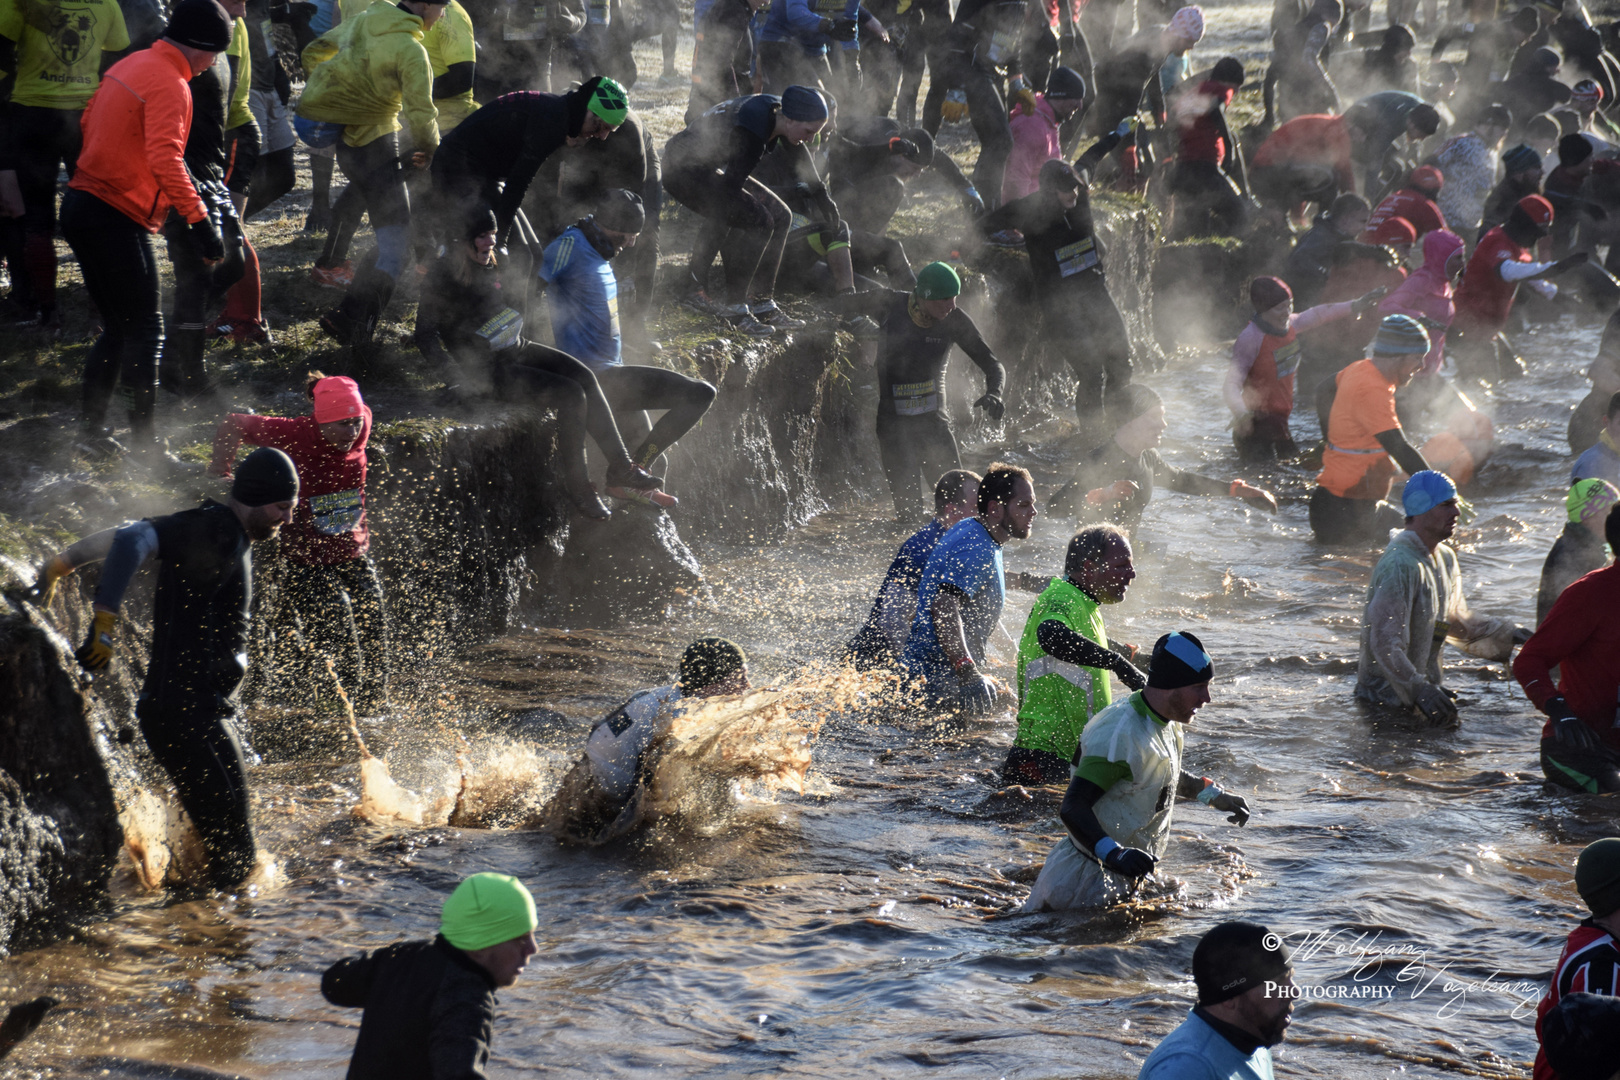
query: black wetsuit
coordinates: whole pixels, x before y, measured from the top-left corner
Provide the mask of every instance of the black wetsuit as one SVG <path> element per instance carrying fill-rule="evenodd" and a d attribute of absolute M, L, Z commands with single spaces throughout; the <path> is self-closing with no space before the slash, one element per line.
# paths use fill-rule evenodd
<path fill-rule="evenodd" d="M 1123 318 L 1109 293 L 1101 260 L 1103 253 L 1095 233 L 1086 188 L 1082 184 L 1076 206 L 1065 209 L 1050 191 L 1042 190 L 1009 203 L 980 221 L 982 231 L 991 234 L 1008 229 L 1020 230 L 1029 257 L 1035 293 L 1042 310 L 1042 337 L 1048 349 L 1061 353 L 1078 381 L 1074 408 L 1083 426 L 1091 422 L 1112 394 L 1132 381 L 1130 346 Z"/>
<path fill-rule="evenodd" d="M 753 13 L 746 0 L 715 0 L 704 14 L 696 20 L 690 94 L 684 122 L 689 126 L 700 116 L 718 103 L 745 95 L 750 88 L 755 56 L 754 38 L 750 30 Z"/>
<path fill-rule="evenodd" d="M 1159 73 L 1169 55 L 1162 43 L 1163 26 L 1148 25 L 1121 43 L 1116 51 L 1097 61 L 1095 68 L 1094 102 L 1086 118 L 1086 130 L 1098 136 L 1112 130 L 1124 119 L 1137 113 L 1144 94 L 1148 97 L 1150 110 L 1156 118 L 1166 115 Z"/>
<path fill-rule="evenodd" d="M 754 178 L 763 183 L 788 206 L 792 217 L 779 276 L 787 287 L 794 290 L 833 292 L 833 283 L 824 261 L 833 250 L 853 247 L 851 228 L 830 196 L 814 157 L 806 145 L 795 146 L 783 143 L 768 150 L 753 173 Z M 902 279 L 894 282 L 909 288 L 915 281 Z M 905 266 L 904 277 L 910 278 L 909 266 Z"/>
<path fill-rule="evenodd" d="M 880 394 L 877 416 L 877 431 L 885 471 L 898 514 L 902 520 L 919 520 L 931 512 L 921 490 L 932 489 L 942 474 L 961 465 L 947 410 L 945 373 L 952 345 L 960 347 L 986 375 L 986 393 L 1001 396 L 1006 374 L 967 313 L 957 308 L 944 318 L 927 326 L 919 325 L 920 310 L 914 317 L 912 295 L 888 289 L 842 296 L 835 306 L 845 314 L 865 314 L 878 321 L 883 331 L 877 364 Z"/>
<path fill-rule="evenodd" d="M 1016 75 L 1022 70 L 1028 43 L 1025 35 L 1026 3 L 1022 0 L 962 0 L 942 49 L 930 56 L 931 86 L 925 105 L 923 126 L 936 136 L 940 125 L 941 107 L 947 89 L 953 86 L 963 89 L 969 109 L 969 118 L 981 147 L 973 182 L 989 206 L 998 203 L 1012 139 L 1006 103 L 1002 95 L 999 68 Z"/>
<path fill-rule="evenodd" d="M 905 184 L 894 172 L 895 155 L 890 148 L 891 139 L 905 137 L 905 131 L 897 121 L 886 117 L 864 117 L 842 123 L 829 149 L 828 164 L 832 194 L 844 207 L 852 228 L 874 234 L 884 233 L 906 194 Z M 964 193 L 974 188 L 945 151 L 937 147 L 929 168 L 955 190 Z"/>
<path fill-rule="evenodd" d="M 333 1005 L 364 1009 L 346 1080 L 477 1080 L 484 1077 L 492 1040 L 496 987 L 487 971 L 441 936 L 432 941 L 407 941 L 339 961 L 323 973 L 320 993 Z"/>
<path fill-rule="evenodd" d="M 1152 498 L 1155 485 L 1160 484 L 1175 492 L 1202 496 L 1225 495 L 1229 490 L 1229 484 L 1168 465 L 1156 449 L 1149 449 L 1134 457 L 1127 455 L 1111 437 L 1104 444 L 1082 456 L 1076 468 L 1074 479 L 1051 499 L 1053 513 L 1074 513 L 1082 524 L 1110 522 L 1131 530 L 1136 527 Z M 1096 506 L 1087 502 L 1085 496 L 1091 490 L 1107 487 L 1120 480 L 1133 481 L 1138 489 L 1125 499 Z"/>
<path fill-rule="evenodd" d="M 160 565 L 153 605 L 151 653 L 135 712 L 148 746 L 175 786 L 182 806 L 197 828 L 209 855 L 210 879 L 224 889 L 242 882 L 252 870 L 256 859 L 243 754 L 230 723 L 237 709 L 232 699 L 244 674 L 252 584 L 250 541 L 232 509 L 211 500 L 197 508 L 149 520 L 157 536 Z"/>
<path fill-rule="evenodd" d="M 1592 535 L 1584 525 L 1569 521 L 1545 560 L 1537 596 L 1536 625 L 1539 627 L 1558 598 L 1567 586 L 1584 575 L 1608 565 L 1604 539 Z"/>

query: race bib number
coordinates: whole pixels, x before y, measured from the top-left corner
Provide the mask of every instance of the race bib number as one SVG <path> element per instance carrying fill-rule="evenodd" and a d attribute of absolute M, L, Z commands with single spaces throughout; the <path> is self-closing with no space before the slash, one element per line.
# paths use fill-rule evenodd
<path fill-rule="evenodd" d="M 896 414 L 904 416 L 921 415 L 937 412 L 939 407 L 939 397 L 935 381 L 930 380 L 922 382 L 905 384 L 891 384 Z"/>
<path fill-rule="evenodd" d="M 610 21 L 609 5 L 606 0 L 590 0 L 587 6 L 588 22 L 597 25 L 607 25 Z"/>
<path fill-rule="evenodd" d="M 1436 644 L 1443 644 L 1446 640 L 1449 634 L 1451 628 L 1449 622 L 1442 620 L 1437 620 L 1434 625 L 1433 640 Z"/>
<path fill-rule="evenodd" d="M 1302 356 L 1302 348 L 1301 341 L 1296 340 L 1278 348 L 1273 355 L 1277 375 L 1278 379 L 1286 378 L 1295 374 L 1299 368 Z"/>
<path fill-rule="evenodd" d="M 1099 258 L 1095 250 L 1095 238 L 1088 238 L 1060 248 L 1055 253 L 1062 277 L 1068 277 L 1096 267 L 1099 263 Z"/>
<path fill-rule="evenodd" d="M 476 334 L 487 341 L 492 349 L 499 350 L 512 347 L 520 343 L 523 326 L 523 316 L 518 312 L 509 308 L 505 308 L 496 315 L 487 321 L 477 329 Z"/>
<path fill-rule="evenodd" d="M 309 499 L 315 530 L 324 535 L 336 536 L 353 531 L 359 523 L 363 508 L 362 492 L 357 489 L 312 496 Z"/>
<path fill-rule="evenodd" d="M 805 215 L 790 211 L 790 230 L 795 231 L 803 229 L 807 227 L 811 224 L 811 220 Z"/>

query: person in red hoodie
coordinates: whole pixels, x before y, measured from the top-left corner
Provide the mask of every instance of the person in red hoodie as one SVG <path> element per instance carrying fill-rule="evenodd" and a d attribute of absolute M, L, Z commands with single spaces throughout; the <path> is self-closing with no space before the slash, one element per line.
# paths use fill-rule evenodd
<path fill-rule="evenodd" d="M 1613 616 L 1620 607 L 1620 564 L 1614 564 L 1581 577 L 1565 589 L 1512 664 L 1513 672 L 1531 702 L 1549 718 L 1542 731 L 1541 760 L 1546 779 L 1560 786 L 1586 792 L 1620 792 L 1620 654 L 1620 621 Z M 1612 508 L 1605 520 L 1605 541 L 1620 551 L 1620 508 Z M 1551 672 L 1556 666 L 1560 674 L 1555 687 Z"/>
<path fill-rule="evenodd" d="M 1175 165 L 1168 185 L 1175 201 L 1171 240 L 1202 236 L 1235 236 L 1245 231 L 1251 206 L 1247 178 L 1241 152 L 1228 127 L 1225 110 L 1246 77 L 1241 61 L 1227 56 L 1216 63 L 1209 78 L 1200 83 L 1194 91 L 1180 95 L 1171 111 L 1176 144 Z"/>
<path fill-rule="evenodd" d="M 382 584 L 370 556 L 365 504 L 366 453 L 373 417 L 353 379 L 311 372 L 306 390 L 314 402 L 311 416 L 275 417 L 229 413 L 216 431 L 211 472 L 229 478 L 240 444 L 275 447 L 295 462 L 302 484 L 293 520 L 283 532 L 284 579 L 307 640 L 319 656 L 331 659 L 357 715 L 373 715 L 386 708 L 389 673 L 387 623 Z"/>
<path fill-rule="evenodd" d="M 1547 993 L 1538 1005 L 1536 1027 L 1539 1046 L 1533 1069 L 1533 1080 L 1572 1080 L 1571 1073 L 1556 1071 L 1548 1059 L 1548 1017 L 1566 997 L 1577 994 L 1620 996 L 1620 896 L 1620 838 L 1610 837 L 1597 840 L 1583 849 L 1576 863 L 1575 878 L 1576 890 L 1592 914 L 1571 931 L 1554 969 Z M 1620 1066 L 1612 1057 L 1602 1069 L 1589 1073 L 1593 1076 L 1611 1077 Z"/>
<path fill-rule="evenodd" d="M 1390 218 L 1403 218 L 1412 224 L 1418 241 L 1431 232 L 1447 228 L 1446 220 L 1435 199 L 1443 186 L 1444 179 L 1440 169 L 1426 165 L 1413 170 L 1407 184 L 1381 201 L 1370 214 L 1363 239 L 1363 243 L 1378 243 L 1383 242 L 1369 238 Z"/>
<path fill-rule="evenodd" d="M 108 70 L 82 116 L 83 149 L 62 204 L 61 229 L 80 264 L 87 291 L 98 310 L 103 330 L 86 359 L 83 377 L 83 419 L 86 449 L 103 452 L 119 450 L 105 424 L 114 389 L 121 381 L 128 397 L 134 447 L 153 464 L 167 459 L 154 425 L 157 362 L 163 339 L 160 282 L 152 237 L 173 209 L 186 221 L 188 239 L 206 265 L 217 265 L 225 255 L 224 242 L 186 170 L 183 158 L 193 113 L 189 81 L 210 67 L 232 42 L 233 20 L 215 0 L 183 0 L 175 7 L 162 37 L 146 50 L 129 55 Z"/>

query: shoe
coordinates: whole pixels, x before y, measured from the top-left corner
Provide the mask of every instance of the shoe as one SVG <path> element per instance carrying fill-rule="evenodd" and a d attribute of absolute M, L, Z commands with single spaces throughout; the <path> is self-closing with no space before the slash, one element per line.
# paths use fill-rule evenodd
<path fill-rule="evenodd" d="M 609 489 L 622 488 L 642 491 L 662 488 L 663 478 L 652 474 L 640 466 L 630 464 L 625 466 L 616 466 L 609 469 L 605 479 Z"/>
<path fill-rule="evenodd" d="M 597 494 L 594 485 L 585 484 L 582 489 L 565 489 L 569 499 L 579 514 L 589 520 L 608 520 L 613 513 Z"/>
<path fill-rule="evenodd" d="M 311 268 L 309 277 L 324 288 L 345 289 L 352 285 L 354 278 L 354 270 L 351 261 L 345 261 L 339 265 L 328 267 L 317 265 Z"/>
<path fill-rule="evenodd" d="M 93 461 L 105 461 L 123 456 L 127 450 L 123 443 L 115 439 L 108 428 L 85 426 L 73 442 L 75 449 Z"/>
<path fill-rule="evenodd" d="M 728 305 L 718 302 L 709 297 L 704 290 L 699 289 L 681 298 L 682 305 L 703 314 L 712 315 L 726 315 Z"/>
<path fill-rule="evenodd" d="M 346 345 L 350 343 L 354 335 L 354 327 L 351 319 L 348 314 L 343 308 L 339 307 L 320 316 L 318 322 L 323 331 L 342 345 Z"/>
<path fill-rule="evenodd" d="M 41 309 L 31 317 L 20 320 L 16 325 L 21 329 L 38 331 L 53 335 L 59 334 L 62 328 L 61 315 L 54 307 L 50 309 Z"/>
<path fill-rule="evenodd" d="M 755 303 L 748 308 L 752 315 L 761 322 L 766 323 L 777 329 L 788 330 L 804 328 L 807 324 L 805 321 L 792 318 L 780 309 L 772 299 Z"/>
<path fill-rule="evenodd" d="M 267 323 L 261 322 L 220 323 L 212 330 L 216 336 L 230 337 L 235 344 L 254 344 L 266 346 L 275 345 Z"/>
<path fill-rule="evenodd" d="M 643 491 L 620 487 L 607 487 L 606 492 L 610 497 L 624 502 L 638 504 L 661 510 L 671 509 L 678 505 L 678 498 L 658 489 Z"/>
<path fill-rule="evenodd" d="M 775 328 L 761 321 L 750 313 L 735 319 L 734 324 L 735 328 L 744 333 L 752 336 L 761 337 L 772 336 L 775 332 Z"/>

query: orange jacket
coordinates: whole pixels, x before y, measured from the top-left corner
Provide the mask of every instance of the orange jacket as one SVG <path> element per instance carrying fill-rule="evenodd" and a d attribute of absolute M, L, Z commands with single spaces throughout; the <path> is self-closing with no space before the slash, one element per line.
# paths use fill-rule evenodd
<path fill-rule="evenodd" d="M 128 56 L 108 69 L 82 115 L 83 148 L 69 186 L 100 198 L 151 232 L 157 232 L 172 205 L 190 224 L 208 216 L 182 160 L 192 120 L 191 71 L 185 56 L 170 42 L 160 39 L 146 50 Z"/>

